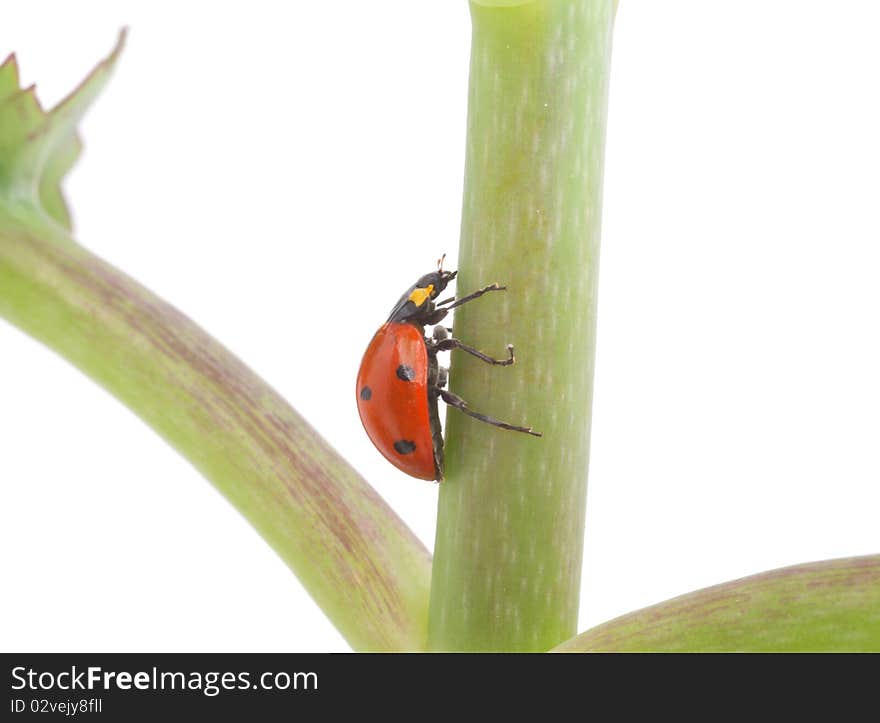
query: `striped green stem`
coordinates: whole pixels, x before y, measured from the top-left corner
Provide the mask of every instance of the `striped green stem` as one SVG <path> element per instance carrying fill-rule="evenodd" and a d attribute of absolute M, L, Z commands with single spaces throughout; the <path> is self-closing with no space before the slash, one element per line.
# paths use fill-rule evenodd
<path fill-rule="evenodd" d="M 621 651 L 696 652 L 746 651 L 759 652 L 880 652 L 880 555 L 817 562 L 779 569 L 697 591 L 621 617 L 594 628 L 559 646 L 556 652 Z"/>
<path fill-rule="evenodd" d="M 357 650 L 421 650 L 426 646 L 430 556 L 419 541 L 367 483 L 274 390 L 188 318 L 130 278 L 75 243 L 69 232 L 69 215 L 58 184 L 80 151 L 75 125 L 105 83 L 122 46 L 123 36 L 113 53 L 69 96 L 48 114 L 37 103 L 33 88 L 21 89 L 14 56 L 0 66 L 0 315 L 59 353 L 126 404 L 179 451 L 218 488 L 281 556 L 349 643 Z"/>
<path fill-rule="evenodd" d="M 210 480 L 281 556 L 350 644 L 358 650 L 419 650 L 425 645 L 430 565 L 429 553 L 378 495 L 289 404 L 239 360 L 185 316 L 127 276 L 68 239 L 62 229 L 33 221 L 21 228 L 0 211 L 0 315 L 49 346 L 106 388 L 148 423 Z"/>
<path fill-rule="evenodd" d="M 458 287 L 463 293 L 495 280 L 508 285 L 507 293 L 487 296 L 456 311 L 455 336 L 498 357 L 509 342 L 516 346 L 517 365 L 498 369 L 454 352 L 450 385 L 472 408 L 516 424 L 527 423 L 545 434 L 541 439 L 490 427 L 450 409 L 447 418 L 447 480 L 441 485 L 429 628 L 429 647 L 440 650 L 546 650 L 576 633 L 590 430 L 604 139 L 614 4 L 611 0 L 535 0 L 527 2 L 472 2 L 473 25 L 465 186 Z"/>

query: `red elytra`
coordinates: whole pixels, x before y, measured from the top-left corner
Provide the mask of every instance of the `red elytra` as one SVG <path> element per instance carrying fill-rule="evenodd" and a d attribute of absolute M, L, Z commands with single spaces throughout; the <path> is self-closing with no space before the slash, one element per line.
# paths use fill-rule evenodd
<path fill-rule="evenodd" d="M 438 398 L 479 420 L 506 429 L 542 436 L 530 428 L 510 424 L 471 410 L 463 399 L 445 389 L 447 370 L 439 366 L 436 355 L 441 351 L 460 349 L 488 363 L 505 366 L 514 363 L 513 347 L 508 345 L 508 359 L 495 359 L 449 336 L 445 327 L 436 325 L 431 338 L 424 336 L 424 327 L 440 322 L 452 308 L 477 298 L 490 291 L 500 291 L 506 288 L 494 283 L 457 300 L 453 297 L 437 302 L 436 298 L 456 275 L 456 271 L 443 271 L 441 258 L 437 271 L 424 275 L 402 295 L 383 326 L 377 331 L 364 354 L 357 378 L 356 394 L 359 414 L 368 436 L 385 458 L 408 475 L 421 479 L 443 481 L 443 440 L 437 405 Z"/>
<path fill-rule="evenodd" d="M 439 465 L 435 458 L 428 388 L 428 376 L 429 362 L 427 348 L 422 331 L 412 324 L 387 322 L 376 333 L 364 354 L 357 381 L 359 414 L 367 434 L 386 459 L 406 473 L 419 479 L 432 480 L 436 478 Z"/>

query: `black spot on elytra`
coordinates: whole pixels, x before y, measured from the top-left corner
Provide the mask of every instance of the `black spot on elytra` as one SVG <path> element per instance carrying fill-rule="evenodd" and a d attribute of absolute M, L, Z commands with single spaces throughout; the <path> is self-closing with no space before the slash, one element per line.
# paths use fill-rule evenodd
<path fill-rule="evenodd" d="M 404 455 L 411 453 L 416 449 L 415 443 L 409 440 L 399 440 L 394 442 L 393 446 L 398 453 Z"/>
<path fill-rule="evenodd" d="M 360 392 L 360 398 L 366 401 L 370 400 L 372 395 L 372 389 L 368 386 L 364 386 Z"/>
<path fill-rule="evenodd" d="M 413 368 L 404 364 L 402 364 L 397 368 L 396 373 L 397 377 L 402 380 L 408 382 L 415 380 L 415 372 Z"/>

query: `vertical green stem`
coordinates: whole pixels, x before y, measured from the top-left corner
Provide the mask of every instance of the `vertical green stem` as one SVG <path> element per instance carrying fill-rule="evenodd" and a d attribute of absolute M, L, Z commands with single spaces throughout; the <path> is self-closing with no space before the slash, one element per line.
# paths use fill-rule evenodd
<path fill-rule="evenodd" d="M 473 26 L 465 190 L 458 287 L 463 293 L 495 280 L 508 285 L 507 293 L 489 295 L 457 311 L 455 336 L 499 357 L 508 341 L 516 346 L 517 365 L 505 368 L 493 367 L 454 352 L 450 386 L 476 410 L 544 432 L 542 439 L 494 428 L 449 410 L 447 433 L 447 480 L 441 485 L 429 624 L 429 647 L 441 650 L 546 650 L 576 633 L 584 523 L 594 351 L 603 158 L 611 37 L 615 4 L 612 0 L 535 0 L 527 2 L 471 2 Z"/>

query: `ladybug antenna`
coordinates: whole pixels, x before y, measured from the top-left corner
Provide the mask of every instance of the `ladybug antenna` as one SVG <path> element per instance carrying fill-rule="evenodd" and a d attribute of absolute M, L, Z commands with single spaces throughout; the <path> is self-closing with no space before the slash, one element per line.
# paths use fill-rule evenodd
<path fill-rule="evenodd" d="M 444 260 L 445 260 L 446 255 L 445 252 L 437 262 L 438 266 L 438 272 L 442 273 L 443 269 L 442 268 Z"/>

